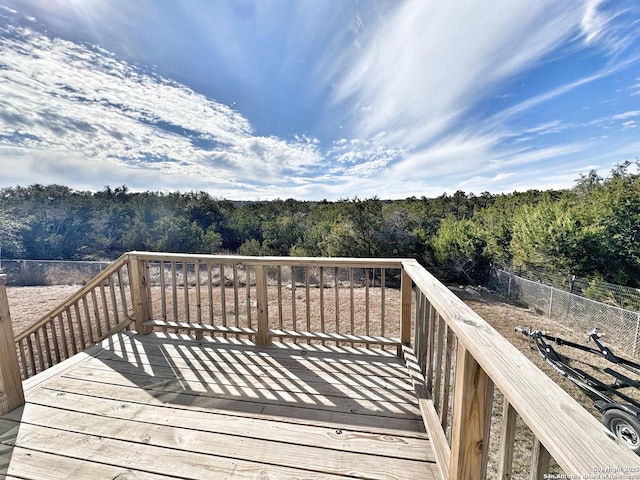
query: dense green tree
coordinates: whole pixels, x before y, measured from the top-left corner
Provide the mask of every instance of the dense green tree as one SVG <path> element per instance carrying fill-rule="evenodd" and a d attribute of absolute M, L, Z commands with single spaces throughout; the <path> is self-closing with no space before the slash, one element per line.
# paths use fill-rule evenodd
<path fill-rule="evenodd" d="M 58 185 L 5 188 L 0 191 L 0 245 L 3 256 L 71 259 L 114 258 L 127 250 L 157 250 L 194 253 L 214 253 L 222 250 L 253 255 L 285 255 L 370 257 L 383 256 L 416 258 L 427 267 L 444 267 L 461 278 L 481 279 L 493 262 L 574 274 L 640 287 L 640 181 L 636 163 L 626 162 L 616 167 L 606 179 L 594 172 L 581 176 L 572 189 L 561 191 L 530 191 L 496 195 L 485 192 L 478 196 L 459 191 L 434 198 L 416 197 L 386 202 L 377 198 L 311 202 L 290 199 L 261 202 L 234 202 L 216 199 L 205 192 L 131 192 L 125 185 L 93 193 L 77 191 Z"/>
<path fill-rule="evenodd" d="M 442 222 L 439 230 L 431 241 L 435 257 L 439 265 L 451 271 L 453 277 L 472 282 L 476 282 L 484 276 L 488 269 L 488 260 L 484 253 L 486 242 L 476 223 L 469 219 L 456 219 L 453 215 L 449 215 Z"/>
<path fill-rule="evenodd" d="M 22 238 L 26 226 L 14 217 L 10 216 L 8 212 L 0 211 L 0 257 L 6 257 L 13 258 L 22 256 L 25 251 Z"/>

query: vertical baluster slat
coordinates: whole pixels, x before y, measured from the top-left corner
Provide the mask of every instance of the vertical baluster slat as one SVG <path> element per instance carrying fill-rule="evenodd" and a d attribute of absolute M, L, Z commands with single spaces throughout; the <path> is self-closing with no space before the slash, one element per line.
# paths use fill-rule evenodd
<path fill-rule="evenodd" d="M 365 335 L 368 336 L 370 335 L 370 304 L 369 273 L 370 269 L 366 268 L 364 270 L 365 292 Z M 371 348 L 370 344 L 366 344 L 367 348 Z"/>
<path fill-rule="evenodd" d="M 530 475 L 530 480 L 543 480 L 548 472 L 551 458 L 550 454 L 538 439 L 537 437 L 534 437 L 533 443 L 531 468 Z"/>
<path fill-rule="evenodd" d="M 87 342 L 84 333 L 84 329 L 78 301 L 73 303 L 73 309 L 75 316 L 77 324 L 78 330 L 78 338 L 80 351 L 84 350 L 87 346 Z"/>
<path fill-rule="evenodd" d="M 167 322 L 167 302 L 166 295 L 165 262 L 160 260 L 159 269 L 160 295 L 160 299 L 161 317 L 164 322 Z M 167 328 L 163 326 L 162 331 L 167 333 Z"/>
<path fill-rule="evenodd" d="M 436 323 L 439 316 L 433 305 L 429 305 L 428 324 L 428 329 L 429 333 L 427 345 L 426 360 L 425 364 L 426 366 L 426 383 L 430 394 L 433 394 L 433 366 L 436 332 Z"/>
<path fill-rule="evenodd" d="M 310 287 L 310 275 L 309 266 L 305 266 L 305 288 L 306 310 L 306 330 L 307 332 L 311 331 L 311 310 Z M 308 339 L 307 343 L 309 344 L 312 342 Z"/>
<path fill-rule="evenodd" d="M 334 267 L 334 278 L 335 300 L 335 329 L 337 334 L 340 334 L 340 317 L 339 312 L 340 308 L 339 295 L 339 271 L 338 267 Z M 336 340 L 336 346 L 339 346 L 340 342 Z"/>
<path fill-rule="evenodd" d="M 386 332 L 385 325 L 385 320 L 386 316 L 385 313 L 386 303 L 386 290 L 385 292 L 386 284 L 386 279 L 385 277 L 386 273 L 386 269 L 381 268 L 381 278 L 380 289 L 381 309 L 380 326 L 381 324 L 380 333 L 381 336 L 385 336 Z"/>
<path fill-rule="evenodd" d="M 30 372 L 32 372 L 30 376 L 34 375 L 38 373 L 36 366 L 35 356 L 32 339 L 31 338 L 31 334 L 26 337 L 27 345 L 28 358 L 29 362 Z"/>
<path fill-rule="evenodd" d="M 51 319 L 48 323 L 51 333 L 51 338 L 53 345 L 55 360 L 56 364 L 61 362 L 61 358 L 59 344 L 59 339 L 56 330 L 55 326 L 54 319 Z"/>
<path fill-rule="evenodd" d="M 291 299 L 292 321 L 292 329 L 297 332 L 297 316 L 296 293 L 296 287 L 295 266 L 291 266 Z M 296 343 L 296 339 L 294 339 L 294 343 Z"/>
<path fill-rule="evenodd" d="M 350 300 L 350 329 L 349 333 L 354 335 L 355 331 L 355 309 L 354 276 L 354 269 L 349 267 L 349 278 Z M 352 341 L 351 346 L 354 345 Z"/>
<path fill-rule="evenodd" d="M 71 310 L 68 306 L 65 310 L 67 320 L 67 324 L 69 332 L 68 342 L 71 349 L 72 355 L 74 355 L 78 352 L 76 342 L 76 337 L 73 317 Z"/>
<path fill-rule="evenodd" d="M 214 325 L 214 310 L 213 287 L 213 280 L 212 265 L 210 261 L 206 262 L 207 278 L 207 285 L 208 307 L 208 314 L 209 320 L 208 325 Z"/>
<path fill-rule="evenodd" d="M 423 340 L 422 303 L 422 297 L 419 290 L 417 290 L 415 295 L 416 295 L 415 309 L 414 314 L 414 332 L 413 343 L 412 343 L 418 365 L 420 365 L 420 357 L 419 353 Z"/>
<path fill-rule="evenodd" d="M 278 265 L 276 274 L 277 280 L 277 286 L 278 308 L 278 327 L 281 331 L 283 328 L 283 307 L 282 284 L 282 267 Z"/>
<path fill-rule="evenodd" d="M 34 333 L 34 339 L 35 345 L 37 349 L 35 352 L 37 358 L 38 372 L 42 372 L 45 368 L 43 356 L 43 352 L 42 343 L 40 337 L 40 329 L 36 329 Z"/>
<path fill-rule="evenodd" d="M 320 313 L 320 327 L 321 333 L 325 333 L 325 316 L 324 293 L 325 288 L 324 281 L 324 267 L 320 267 L 319 273 L 320 293 L 319 291 Z M 325 341 L 322 339 L 322 345 L 325 345 Z"/>
<path fill-rule="evenodd" d="M 504 397 L 501 423 L 500 442 L 498 453 L 497 480 L 510 480 L 512 475 L 512 469 L 517 419 L 517 413 L 511 404 Z"/>
<path fill-rule="evenodd" d="M 53 359 L 51 353 L 51 344 L 49 336 L 49 332 L 48 330 L 50 327 L 49 323 L 45 323 L 42 328 L 44 345 L 46 358 L 48 367 L 54 366 Z"/>
<path fill-rule="evenodd" d="M 67 338 L 64 325 L 63 320 L 62 314 L 59 314 L 56 318 L 57 322 L 60 332 L 60 338 L 62 349 L 61 353 L 65 359 L 69 358 L 69 352 L 67 342 Z"/>
<path fill-rule="evenodd" d="M 22 378 L 25 379 L 29 378 L 29 372 L 24 350 L 27 348 L 26 341 L 26 337 L 18 342 L 17 348 L 19 352 L 20 358 L 20 362 L 22 370 Z"/>
<path fill-rule="evenodd" d="M 178 304 L 177 281 L 177 265 L 175 261 L 171 261 L 170 265 L 171 271 L 171 280 L 172 296 L 172 300 L 173 322 L 179 322 L 178 309 Z"/>
<path fill-rule="evenodd" d="M 195 271 L 196 310 L 196 321 L 198 324 L 202 324 L 202 310 L 201 287 L 200 274 L 201 264 L 200 260 L 196 260 L 194 267 Z"/>
<path fill-rule="evenodd" d="M 94 287 L 91 291 L 91 298 L 93 309 L 97 334 L 98 338 L 102 338 L 103 335 L 101 321 L 101 317 L 99 312 L 99 308 L 97 300 L 97 296 Z"/>
<path fill-rule="evenodd" d="M 449 402 L 451 379 L 451 373 L 453 358 L 453 352 L 456 340 L 455 336 L 449 327 L 445 324 L 446 333 L 445 342 L 446 342 L 444 363 L 443 372 L 444 377 L 442 401 L 441 405 L 440 418 L 443 430 L 447 431 L 448 421 Z"/>
<path fill-rule="evenodd" d="M 222 262 L 219 266 L 220 274 L 220 279 L 221 301 L 221 305 L 222 325 L 226 327 L 227 325 L 226 299 L 226 281 L 224 265 Z M 226 333 L 222 336 L 225 338 L 227 337 Z"/>
<path fill-rule="evenodd" d="M 233 279 L 234 301 L 234 323 L 235 327 L 240 327 L 239 316 L 239 288 L 238 269 L 238 265 L 235 263 L 233 263 Z M 236 338 L 240 338 L 239 337 L 236 333 Z"/>
<path fill-rule="evenodd" d="M 245 297 L 246 309 L 247 327 L 252 328 L 253 319 L 252 316 L 251 291 L 251 267 L 247 265 L 245 267 Z M 250 336 L 249 338 L 251 339 L 254 337 Z"/>
<path fill-rule="evenodd" d="M 105 331 L 108 332 L 112 327 L 111 316 L 109 310 L 105 288 L 103 281 L 100 285 L 100 293 L 101 303 L 103 310 L 105 322 Z"/>
<path fill-rule="evenodd" d="M 115 325 L 119 324 L 121 320 L 117 303 L 116 295 L 115 284 L 113 280 L 113 275 L 108 278 L 108 284 L 110 295 L 110 300 L 111 302 Z"/>
<path fill-rule="evenodd" d="M 434 405 L 437 412 L 440 412 L 440 406 L 441 408 L 440 399 L 441 387 L 443 374 L 442 370 L 444 351 L 444 331 L 446 327 L 444 319 L 439 316 L 435 357 L 435 372 L 434 370 L 435 380 L 433 394 Z"/>
<path fill-rule="evenodd" d="M 190 312 L 189 289 L 188 270 L 188 266 L 187 262 L 182 262 L 182 267 L 183 293 L 184 318 L 184 322 L 190 323 Z"/>
<path fill-rule="evenodd" d="M 81 299 L 86 325 L 87 334 L 90 344 L 93 344 L 95 341 L 91 319 L 89 311 L 87 297 L 85 296 Z"/>
<path fill-rule="evenodd" d="M 202 319 L 202 302 L 201 283 L 200 276 L 201 266 L 201 262 L 198 258 L 194 264 L 195 282 L 196 309 L 196 321 L 199 325 L 203 324 Z M 202 339 L 204 334 L 203 330 L 195 330 L 195 337 L 197 340 Z"/>

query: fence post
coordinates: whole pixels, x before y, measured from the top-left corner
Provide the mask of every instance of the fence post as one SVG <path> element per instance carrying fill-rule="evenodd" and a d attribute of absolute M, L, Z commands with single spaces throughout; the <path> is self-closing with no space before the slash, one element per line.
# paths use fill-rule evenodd
<path fill-rule="evenodd" d="M 633 347 L 632 351 L 633 355 L 637 355 L 637 353 L 638 339 L 640 331 L 640 313 L 637 313 L 637 320 L 634 338 Z"/>
<path fill-rule="evenodd" d="M 401 326 L 400 339 L 402 345 L 410 345 L 411 339 L 412 289 L 412 279 L 403 266 L 401 276 Z M 398 346 L 398 357 L 402 356 L 402 346 Z"/>
<path fill-rule="evenodd" d="M 267 277 L 264 265 L 255 265 L 256 285 L 257 307 L 257 322 L 258 332 L 256 338 L 256 344 L 259 346 L 267 346 L 271 344 L 271 338 L 269 334 L 268 303 Z"/>
<path fill-rule="evenodd" d="M 129 255 L 129 264 L 132 300 L 135 314 L 135 328 L 137 333 L 144 335 L 151 333 L 152 328 L 143 323 L 151 319 L 151 313 L 149 307 L 149 303 L 147 283 L 146 264 L 144 260 L 137 257 L 137 255 Z"/>
<path fill-rule="evenodd" d="M 0 275 L 0 415 L 4 415 L 25 403 L 23 387 L 19 369 L 18 359 L 15 342 L 6 290 L 6 275 Z"/>
<path fill-rule="evenodd" d="M 550 289 L 550 296 L 548 314 L 548 318 L 552 319 L 552 314 L 553 296 L 554 287 L 549 287 Z"/>

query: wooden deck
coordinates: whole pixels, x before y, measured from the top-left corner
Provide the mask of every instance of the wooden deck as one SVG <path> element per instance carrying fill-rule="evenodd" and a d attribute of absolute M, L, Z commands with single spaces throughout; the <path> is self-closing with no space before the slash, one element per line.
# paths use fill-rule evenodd
<path fill-rule="evenodd" d="M 390 351 L 284 344 L 260 349 L 246 342 L 209 339 L 195 341 L 168 334 L 137 335 L 123 332 L 25 381 L 26 405 L 0 418 L 0 473 L 11 479 L 152 479 L 169 478 L 194 479 L 243 478 L 278 479 L 330 479 L 335 478 L 426 479 L 439 477 L 432 447 L 423 425 L 415 396 L 405 365 Z"/>

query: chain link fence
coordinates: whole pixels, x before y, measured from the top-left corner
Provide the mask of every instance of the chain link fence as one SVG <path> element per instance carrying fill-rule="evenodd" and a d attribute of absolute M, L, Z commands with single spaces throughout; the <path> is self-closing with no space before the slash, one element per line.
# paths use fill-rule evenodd
<path fill-rule="evenodd" d="M 504 270 L 494 269 L 488 286 L 512 301 L 524 304 L 538 313 L 573 330 L 578 333 L 586 333 L 595 327 L 601 332 L 606 334 L 606 343 L 616 351 L 634 356 L 639 356 L 640 346 L 640 316 L 639 312 L 600 302 L 574 294 L 568 291 L 546 285 L 541 282 L 527 279 Z"/>
<path fill-rule="evenodd" d="M 39 286 L 62 285 L 83 285 L 105 268 L 112 262 L 88 261 L 37 260 L 16 260 L 2 259 L 0 265 L 0 273 L 7 274 L 7 284 L 11 286 Z"/>
<path fill-rule="evenodd" d="M 640 311 L 640 289 L 609 283 L 595 278 L 589 279 L 575 275 L 549 272 L 541 268 L 531 268 L 514 270 L 507 267 L 500 266 L 500 269 L 514 273 L 520 277 L 533 281 L 540 282 L 574 294 L 631 311 Z"/>

